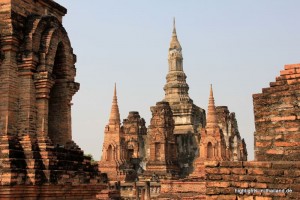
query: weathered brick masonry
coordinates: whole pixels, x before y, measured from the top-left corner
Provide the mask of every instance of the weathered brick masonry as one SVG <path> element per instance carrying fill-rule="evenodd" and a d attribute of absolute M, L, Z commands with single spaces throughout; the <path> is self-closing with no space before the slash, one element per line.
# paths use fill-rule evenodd
<path fill-rule="evenodd" d="M 211 162 L 205 162 L 206 184 L 206 199 L 262 199 L 266 200 L 277 199 L 298 199 L 300 195 L 300 161 L 266 161 L 230 162 L 221 162 L 213 161 Z"/>
<path fill-rule="evenodd" d="M 0 5 L 0 186 L 0 199 L 11 199 L 19 197 L 35 199 L 64 198 L 74 199 L 95 198 L 97 192 L 106 187 L 101 182 L 101 177 L 96 167 L 91 164 L 90 158 L 83 155 L 83 151 L 78 147 L 72 139 L 71 124 L 71 103 L 72 97 L 79 88 L 79 84 L 74 81 L 76 72 L 75 65 L 76 59 L 66 31 L 62 25 L 62 19 L 67 10 L 53 1 L 39 0 L 1 0 Z"/>
<path fill-rule="evenodd" d="M 254 103 L 255 125 L 256 130 L 255 135 L 255 160 L 262 161 L 284 160 L 289 161 L 295 160 L 300 161 L 300 83 L 300 64 L 292 64 L 290 65 L 285 65 L 284 70 L 280 71 L 280 76 L 276 77 L 276 81 L 270 83 L 270 88 L 264 88 L 260 94 L 254 94 L 253 97 Z"/>
<path fill-rule="evenodd" d="M 159 178 L 175 176 L 178 175 L 179 170 L 177 158 L 177 146 L 174 134 L 173 135 L 174 125 L 173 114 L 168 102 L 157 102 L 156 105 L 151 107 L 152 116 L 148 135 L 149 149 L 150 151 L 145 173 L 144 172 L 143 176 L 151 176 L 154 172 Z"/>

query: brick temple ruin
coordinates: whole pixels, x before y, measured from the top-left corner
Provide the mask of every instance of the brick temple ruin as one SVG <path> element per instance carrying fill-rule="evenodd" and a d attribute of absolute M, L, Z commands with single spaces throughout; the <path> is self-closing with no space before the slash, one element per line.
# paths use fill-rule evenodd
<path fill-rule="evenodd" d="M 109 189 L 102 191 L 102 199 L 105 195 L 113 199 L 201 199 L 297 199 L 300 195 L 300 136 L 299 116 L 300 84 L 300 64 L 290 65 L 285 66 L 285 70 L 281 72 L 281 76 L 276 78 L 276 82 L 271 83 L 269 88 L 264 88 L 262 94 L 253 95 L 256 133 L 254 133 L 255 139 L 255 161 L 247 161 L 247 151 L 245 142 L 240 135 L 235 114 L 230 112 L 227 106 L 215 106 L 212 85 L 210 91 L 207 116 L 205 110 L 195 105 L 188 93 L 189 88 L 183 68 L 182 48 L 178 40 L 174 21 L 173 31 L 170 44 L 168 57 L 169 69 L 166 79 L 165 92 L 165 98 L 151 107 L 152 117 L 149 125 L 146 129 L 145 122 L 136 111 L 130 112 L 128 116 L 136 115 L 137 119 L 131 125 L 131 133 L 128 135 L 128 119 L 124 120 L 122 126 L 118 107 L 115 85 L 113 100 L 109 122 L 105 129 L 102 157 L 99 163 L 99 170 L 107 174 L 109 182 Z"/>
<path fill-rule="evenodd" d="M 91 158 L 84 156 L 83 152 L 72 139 L 71 122 L 71 104 L 72 96 L 79 90 L 79 85 L 75 80 L 76 71 L 75 66 L 76 59 L 66 31 L 62 25 L 62 18 L 68 10 L 53 1 L 43 0 L 1 0 L 0 6 L 0 127 L 0 199 L 57 199 L 61 198 L 68 199 L 93 199 L 99 191 L 106 187 L 96 165 L 91 165 Z"/>
<path fill-rule="evenodd" d="M 102 156 L 98 164 L 91 161 L 72 139 L 71 120 L 71 102 L 73 95 L 79 90 L 79 84 L 75 80 L 76 71 L 75 67 L 76 59 L 66 31 L 62 25 L 62 19 L 68 10 L 51 0 L 2 0 L 0 4 L 0 180 L 0 199 L 100 199 L 104 200 L 111 199 L 186 199 L 250 199 L 254 200 L 287 199 L 298 199 L 300 194 L 300 64 L 286 65 L 274 82 L 270 82 L 270 87 L 262 89 L 262 93 L 253 95 L 255 126 L 255 161 L 247 161 L 247 151 L 245 142 L 240 135 L 235 114 L 229 111 L 228 106 L 216 106 L 212 86 L 210 88 L 209 102 L 207 111 L 194 104 L 188 93 L 189 89 L 183 67 L 182 48 L 178 39 L 174 22 L 168 57 L 169 68 L 164 87 L 165 97 L 150 108 L 152 115 L 149 127 L 137 111 L 129 112 L 128 117 L 121 122 L 117 97 L 117 88 L 115 84 L 110 116 L 104 131 L 104 142 L 102 146 Z"/>

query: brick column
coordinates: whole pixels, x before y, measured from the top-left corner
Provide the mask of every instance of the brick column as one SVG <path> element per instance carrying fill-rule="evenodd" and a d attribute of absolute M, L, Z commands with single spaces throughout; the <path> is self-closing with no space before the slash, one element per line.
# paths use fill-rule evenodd
<path fill-rule="evenodd" d="M 28 134 L 32 135 L 36 133 L 36 117 L 35 108 L 36 110 L 35 103 L 36 99 L 35 92 L 35 88 L 33 78 L 32 78 L 38 62 L 38 58 L 32 53 L 28 54 L 30 55 L 23 55 L 24 57 L 22 59 L 22 64 L 18 65 L 19 87 L 19 122 L 18 120 L 19 128 L 19 133 L 25 135 L 23 134 Z"/>
<path fill-rule="evenodd" d="M 0 67 L 0 107 L 1 119 L 3 123 L 9 125 L 5 129 L 7 128 L 7 132 L 11 134 L 17 134 L 17 128 L 18 122 L 17 124 L 18 100 L 17 77 L 17 62 L 16 60 L 18 48 L 18 43 L 19 43 L 17 38 L 13 36 L 6 36 L 1 38 L 1 42 L 3 54 L 4 58 Z M 6 122 L 6 116 L 8 116 L 8 122 Z"/>
<path fill-rule="evenodd" d="M 71 104 L 72 98 L 79 89 L 80 88 L 80 84 L 76 82 L 68 82 L 68 87 L 70 92 L 69 97 L 68 107 L 69 111 L 69 117 L 68 115 L 69 123 L 69 130 L 68 135 L 69 133 L 68 137 L 71 141 L 72 139 L 72 128 L 71 107 L 73 104 L 72 102 Z"/>
<path fill-rule="evenodd" d="M 35 79 L 34 83 L 36 88 L 36 96 L 37 116 L 37 134 L 40 135 L 48 135 L 48 110 L 49 96 L 50 90 L 52 87 L 54 83 L 53 79 L 50 76 L 49 72 L 43 71 L 45 72 L 40 72 L 36 74 L 35 75 L 34 79 Z"/>

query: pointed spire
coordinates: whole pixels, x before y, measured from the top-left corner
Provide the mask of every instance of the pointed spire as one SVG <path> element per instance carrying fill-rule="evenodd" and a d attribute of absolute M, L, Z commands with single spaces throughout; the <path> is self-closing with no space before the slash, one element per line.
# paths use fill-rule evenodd
<path fill-rule="evenodd" d="M 117 97 L 116 90 L 116 82 L 114 85 L 114 96 L 112 97 Z"/>
<path fill-rule="evenodd" d="M 173 27 L 172 38 L 170 43 L 170 47 L 169 50 L 176 49 L 180 49 L 181 51 L 181 46 L 178 40 L 176 31 L 175 20 L 175 16 L 173 19 Z"/>
<path fill-rule="evenodd" d="M 115 82 L 114 88 L 114 92 L 112 104 L 110 116 L 109 120 L 109 124 L 111 125 L 118 124 L 119 126 L 120 122 L 120 117 L 118 105 L 117 99 L 117 95 L 116 84 Z"/>
<path fill-rule="evenodd" d="M 176 31 L 175 20 L 175 16 L 173 19 L 173 35 L 176 35 Z"/>
<path fill-rule="evenodd" d="M 214 99 L 212 85 L 210 85 L 210 91 L 208 107 L 207 120 L 206 127 L 207 129 L 214 128 L 218 127 L 217 117 L 215 104 Z"/>
<path fill-rule="evenodd" d="M 173 20 L 173 32 L 170 44 L 168 55 L 168 69 L 167 82 L 164 88 L 165 94 L 165 99 L 163 100 L 170 102 L 183 102 L 192 101 L 189 97 L 188 93 L 189 87 L 187 83 L 186 82 L 186 76 L 184 73 L 183 66 L 183 62 L 182 49 L 177 37 L 176 31 L 175 18 Z M 180 73 L 173 73 L 175 72 L 182 72 Z"/>

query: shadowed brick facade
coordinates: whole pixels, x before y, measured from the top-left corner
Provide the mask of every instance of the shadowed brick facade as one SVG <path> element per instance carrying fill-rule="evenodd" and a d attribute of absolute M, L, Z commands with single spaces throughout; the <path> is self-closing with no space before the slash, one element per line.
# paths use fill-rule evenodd
<path fill-rule="evenodd" d="M 123 126 L 122 126 L 124 133 L 124 137 L 125 147 L 128 151 L 126 157 L 129 159 L 135 159 L 143 157 L 145 157 L 144 144 L 144 138 L 147 134 L 147 130 L 145 126 L 145 121 L 144 119 L 140 117 L 139 113 L 135 111 L 131 111 L 126 119 L 123 120 Z"/>
<path fill-rule="evenodd" d="M 223 134 L 226 144 L 226 154 L 230 161 L 247 161 L 247 157 L 248 155 L 245 141 L 241 137 L 238 128 L 237 119 L 236 121 L 235 113 L 230 113 L 227 106 L 217 106 L 216 109 L 218 124 Z"/>
<path fill-rule="evenodd" d="M 90 158 L 83 155 L 83 151 L 78 147 L 72 139 L 71 120 L 71 102 L 73 95 L 79 90 L 79 85 L 75 80 L 76 71 L 75 67 L 76 57 L 73 52 L 66 30 L 62 27 L 62 18 L 66 13 L 66 9 L 53 1 L 39 0 L 2 0 L 0 4 L 0 114 L 0 197 L 7 199 L 21 197 L 34 199 L 39 197 L 41 199 L 48 197 L 65 197 L 69 199 L 80 198 L 91 198 L 100 190 L 105 187 L 101 182 L 100 172 L 91 163 Z M 53 193 L 48 192 L 53 189 Z M 63 188 L 66 184 L 70 185 Z M 89 189 L 85 189 L 89 185 Z"/>

